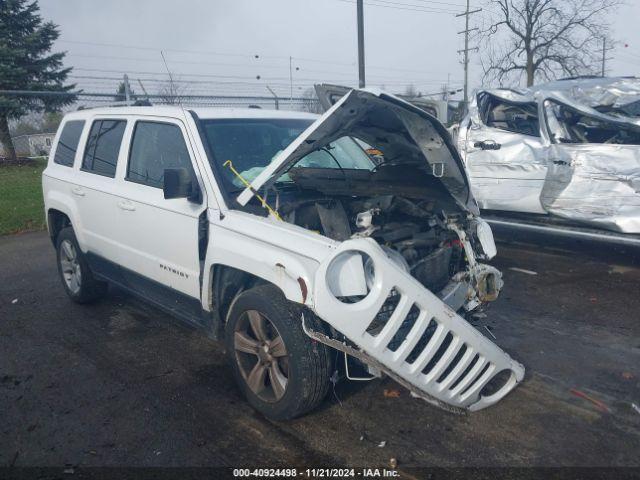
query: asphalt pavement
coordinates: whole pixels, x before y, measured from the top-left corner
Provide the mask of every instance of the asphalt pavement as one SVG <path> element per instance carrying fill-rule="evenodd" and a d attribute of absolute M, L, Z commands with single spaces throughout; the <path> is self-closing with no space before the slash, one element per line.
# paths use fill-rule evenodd
<path fill-rule="evenodd" d="M 640 409 L 640 370 L 640 270 L 622 259 L 598 259 L 603 252 L 548 251 L 541 248 L 502 245 L 494 264 L 504 272 L 505 287 L 500 297 L 477 322 L 476 327 L 495 336 L 496 342 L 527 368 L 524 382 L 502 401 L 489 409 L 463 416 L 447 413 L 411 396 L 389 379 L 363 383 L 339 383 L 317 411 L 291 422 L 271 422 L 258 415 L 243 401 L 225 361 L 223 346 L 182 325 L 165 314 L 113 288 L 103 301 L 89 306 L 76 305 L 67 298 L 57 276 L 54 252 L 46 232 L 0 237 L 0 466 L 277 466 L 385 466 L 395 457 L 400 469 L 420 466 L 640 466 Z"/>

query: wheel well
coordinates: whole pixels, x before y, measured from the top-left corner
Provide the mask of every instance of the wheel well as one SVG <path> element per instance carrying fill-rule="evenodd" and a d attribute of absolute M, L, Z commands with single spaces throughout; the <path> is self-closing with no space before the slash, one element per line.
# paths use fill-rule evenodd
<path fill-rule="evenodd" d="M 259 285 L 272 284 L 266 280 L 250 273 L 225 265 L 214 265 L 212 272 L 212 303 L 221 325 L 225 323 L 229 309 L 234 299 L 242 292 Z"/>
<path fill-rule="evenodd" d="M 51 239 L 54 245 L 56 244 L 57 237 L 59 233 L 62 229 L 72 225 L 70 220 L 68 216 L 64 213 L 58 210 L 52 209 L 48 209 L 48 228 Z"/>

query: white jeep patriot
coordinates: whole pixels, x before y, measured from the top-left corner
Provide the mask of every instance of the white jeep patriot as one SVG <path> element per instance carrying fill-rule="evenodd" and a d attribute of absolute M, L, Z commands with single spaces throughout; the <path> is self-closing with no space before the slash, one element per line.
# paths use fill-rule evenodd
<path fill-rule="evenodd" d="M 93 109 L 66 114 L 57 134 L 43 179 L 46 215 L 63 285 L 71 299 L 84 304 L 104 294 L 108 282 L 117 285 L 224 341 L 235 377 L 251 405 L 271 419 L 289 419 L 309 411 L 323 401 L 339 357 L 346 377 L 389 375 L 419 397 L 450 411 L 476 410 L 497 402 L 522 380 L 525 369 L 473 327 L 462 316 L 497 297 L 502 284 L 500 271 L 477 261 L 497 254 L 491 230 L 481 219 L 460 158 L 446 130 L 433 116 L 393 96 L 374 90 L 353 90 L 334 104 L 324 115 L 254 109 L 235 110 L 154 106 Z"/>

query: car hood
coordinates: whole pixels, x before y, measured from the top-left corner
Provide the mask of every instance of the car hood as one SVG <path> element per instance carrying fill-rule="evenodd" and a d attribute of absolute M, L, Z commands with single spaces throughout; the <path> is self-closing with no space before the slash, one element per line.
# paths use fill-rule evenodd
<path fill-rule="evenodd" d="M 468 178 L 461 159 L 446 128 L 433 116 L 399 98 L 375 89 L 360 89 L 351 91 L 340 99 L 278 155 L 272 161 L 237 198 L 238 203 L 245 205 L 258 190 L 271 184 L 306 155 L 344 136 L 357 138 L 381 150 L 387 160 L 397 164 L 428 164 L 434 176 L 438 177 L 462 209 L 477 215 L 479 211 L 470 189 Z"/>

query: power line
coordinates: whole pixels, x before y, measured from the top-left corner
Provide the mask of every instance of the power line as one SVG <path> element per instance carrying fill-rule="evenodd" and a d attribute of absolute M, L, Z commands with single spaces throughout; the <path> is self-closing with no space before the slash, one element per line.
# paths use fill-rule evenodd
<path fill-rule="evenodd" d="M 176 76 L 181 77 L 210 78 L 217 78 L 233 80 L 250 80 L 253 78 L 257 81 L 265 82 L 270 81 L 288 81 L 289 77 L 283 77 L 271 76 L 267 77 L 259 76 L 259 78 L 243 75 L 228 75 L 189 73 L 176 72 Z M 125 69 L 102 69 L 94 68 L 74 67 L 74 70 L 80 71 L 123 74 L 126 73 L 130 74 L 143 75 L 166 76 L 167 72 L 157 71 L 140 71 Z M 422 84 L 435 84 L 443 82 L 445 79 L 412 79 L 393 77 L 382 75 L 371 75 L 379 83 L 398 83 L 405 84 L 418 82 Z M 298 80 L 303 81 L 317 82 L 323 78 L 330 78 L 337 79 L 336 74 L 329 74 L 324 77 L 305 78 L 298 78 Z M 337 74 L 339 76 L 345 76 L 351 78 L 356 78 L 355 74 Z M 346 80 L 344 77 L 342 81 Z"/>
<path fill-rule="evenodd" d="M 285 69 L 285 65 L 258 64 L 252 65 L 235 64 L 215 62 L 203 62 L 175 60 L 171 59 L 171 64 L 187 64 L 200 65 L 223 66 L 239 68 L 251 68 L 257 70 L 264 68 L 268 68 Z M 75 57 L 105 59 L 130 61 L 141 62 L 161 62 L 162 60 L 158 59 L 139 57 L 128 57 L 105 55 L 94 55 L 76 54 L 72 53 L 68 56 Z M 352 75 L 351 72 L 321 69 L 323 70 L 309 69 L 302 67 L 303 71 L 309 73 L 319 73 L 324 74 L 328 73 L 340 75 Z M 421 70 L 408 69 L 388 67 L 379 66 L 370 68 L 381 69 L 394 71 L 420 73 L 429 75 L 434 73 Z"/>
<path fill-rule="evenodd" d="M 189 50 L 167 49 L 161 49 L 166 53 L 168 52 L 179 53 L 209 55 L 217 55 L 256 59 L 267 58 L 276 58 L 288 61 L 290 56 L 239 54 L 224 52 L 201 51 Z M 57 42 L 101 47 L 131 49 L 160 52 L 161 48 L 127 44 L 101 43 L 97 42 L 66 40 L 59 40 Z M 315 58 L 291 56 L 294 61 L 319 63 L 350 67 L 357 66 L 355 61 L 349 63 L 343 62 L 338 62 Z M 74 56 L 90 58 L 106 58 L 149 61 L 161 61 L 159 57 L 158 60 L 135 57 L 121 57 L 104 55 L 68 53 L 69 56 Z M 368 65 L 367 68 L 430 74 L 436 72 L 430 71 L 393 67 L 386 65 Z M 227 64 L 216 62 L 210 62 L 211 65 L 222 66 L 243 66 L 240 64 Z M 204 62 L 188 62 L 184 60 L 170 60 L 174 63 L 186 63 L 201 64 Z M 260 64 L 256 66 L 264 66 L 265 68 L 278 67 L 275 65 Z"/>
<path fill-rule="evenodd" d="M 457 7 L 459 8 L 463 8 L 465 4 L 460 3 L 456 3 L 444 2 L 433 0 L 412 0 L 419 2 L 429 4 L 438 4 Z"/>
<path fill-rule="evenodd" d="M 131 45 L 95 42 L 68 40 L 58 40 L 58 42 L 63 43 L 96 46 L 102 47 L 135 49 L 159 52 L 161 50 L 168 52 L 208 55 L 229 56 L 247 58 L 245 57 L 264 58 L 289 58 L 284 56 L 249 54 L 242 54 L 225 52 L 205 51 L 200 50 L 168 49 L 136 45 L 137 46 Z"/>
<path fill-rule="evenodd" d="M 387 5 L 371 3 L 366 3 L 367 6 L 380 7 L 385 8 L 389 8 L 398 10 L 402 10 L 415 11 L 427 13 L 437 13 L 454 14 L 454 11 L 436 10 L 420 9 L 403 7 L 399 6 Z M 352 4 L 356 4 L 356 0 L 335 0 L 340 2 Z M 375 0 L 380 1 L 382 0 Z"/>
<path fill-rule="evenodd" d="M 418 5 L 399 2 L 388 0 L 367 0 L 367 1 L 398 6 L 403 7 L 415 8 L 424 9 L 427 11 L 432 11 L 435 13 L 457 13 L 455 11 L 441 7 L 426 7 L 422 5 Z"/>
<path fill-rule="evenodd" d="M 267 68 L 286 68 L 286 65 L 280 65 L 256 63 L 252 65 L 231 63 L 215 62 L 189 61 L 171 59 L 171 63 L 200 65 L 223 66 L 242 68 L 252 68 L 256 69 Z M 129 57 L 110 55 L 88 54 L 71 53 L 66 54 L 70 57 L 92 58 L 142 62 L 161 62 L 161 58 L 156 59 L 140 57 Z M 443 72 L 437 72 L 414 69 L 377 65 L 372 65 L 367 68 L 381 70 L 416 73 L 427 75 L 432 75 Z M 314 73 L 336 73 L 340 74 L 348 72 L 338 72 L 334 70 L 321 70 L 309 69 L 303 66 L 302 68 L 305 72 Z M 355 63 L 351 64 L 347 64 L 335 62 L 326 62 L 332 64 L 354 67 Z M 314 62 L 314 63 L 319 61 L 297 57 L 292 57 L 293 60 L 300 60 Z"/>

